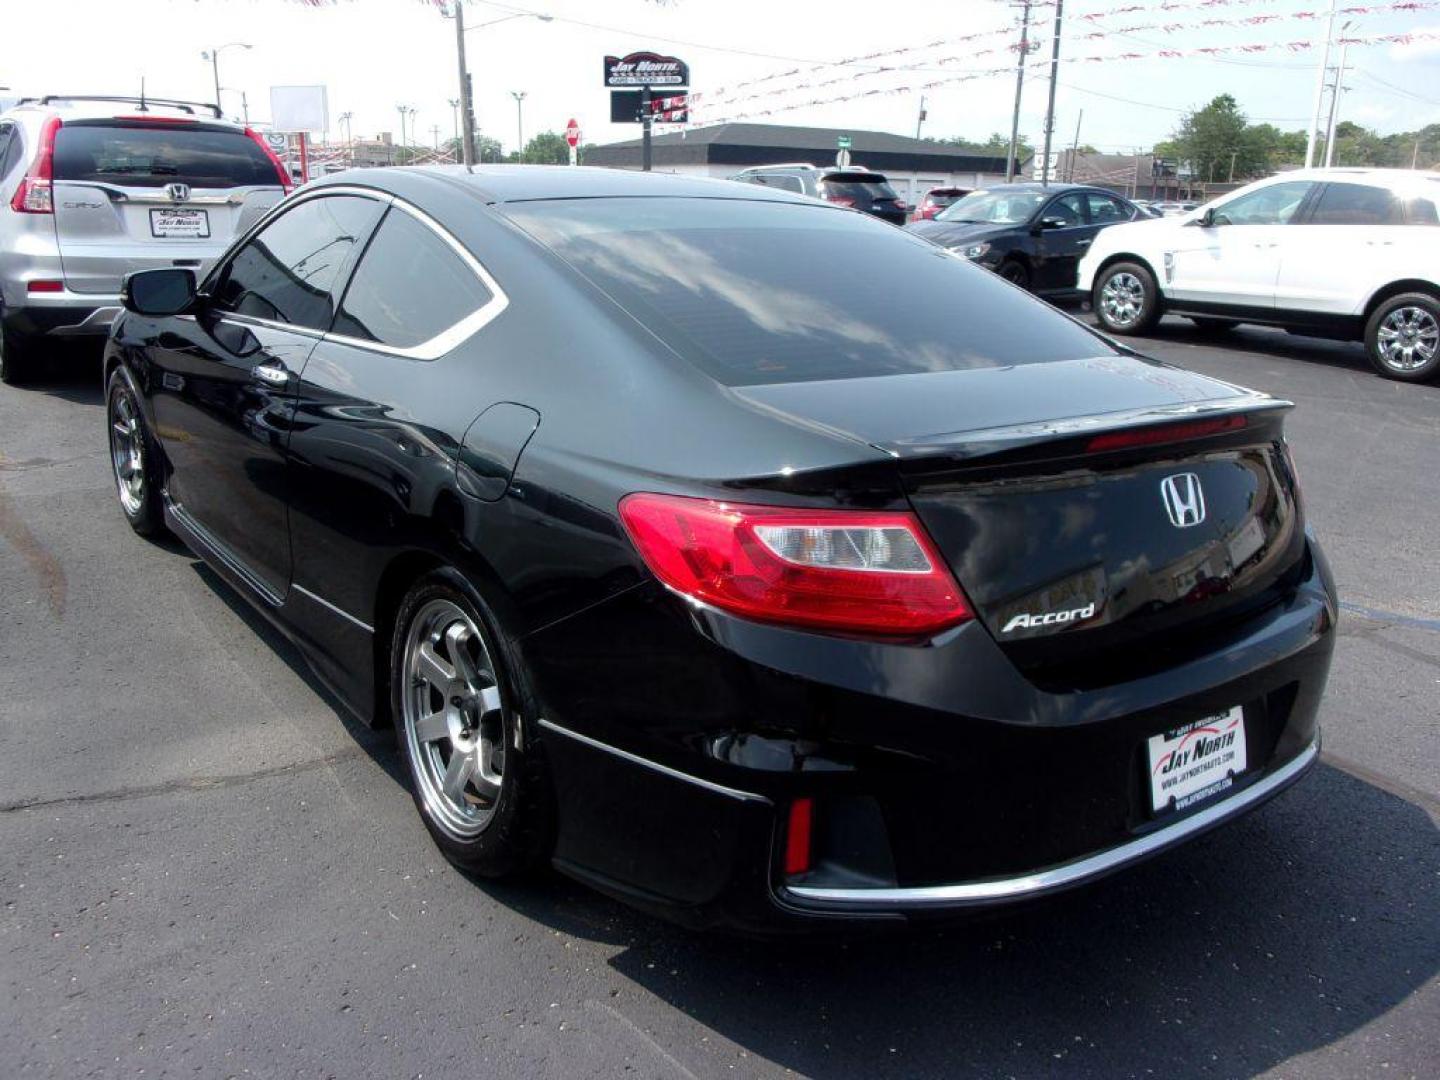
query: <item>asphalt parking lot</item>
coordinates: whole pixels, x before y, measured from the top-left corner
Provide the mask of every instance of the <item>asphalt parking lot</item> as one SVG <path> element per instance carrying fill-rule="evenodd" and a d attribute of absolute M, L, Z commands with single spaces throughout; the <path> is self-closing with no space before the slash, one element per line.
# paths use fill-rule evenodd
<path fill-rule="evenodd" d="M 1327 548 L 1347 608 L 1323 715 L 1325 762 L 1300 785 L 1241 822 L 1126 874 L 1035 908 L 938 934 L 843 944 L 776 945 L 693 935 L 631 912 L 562 879 L 502 888 L 460 876 L 435 851 L 409 801 L 392 738 L 357 727 L 318 687 L 294 652 L 187 551 L 134 538 L 113 502 L 95 353 L 63 353 L 64 374 L 26 390 L 0 386 L 0 1076 L 771 1076 L 1433 1076 L 1440 1056 L 1440 705 L 1440 386 L 1403 386 L 1373 376 L 1360 348 L 1247 329 L 1215 342 L 1170 319 L 1140 347 L 1154 355 L 1295 400 L 1290 429 L 1311 520 Z"/>

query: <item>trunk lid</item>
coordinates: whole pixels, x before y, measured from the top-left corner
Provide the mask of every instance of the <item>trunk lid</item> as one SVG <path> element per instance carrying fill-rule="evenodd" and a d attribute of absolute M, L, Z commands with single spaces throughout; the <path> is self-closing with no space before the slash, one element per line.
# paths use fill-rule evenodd
<path fill-rule="evenodd" d="M 237 236 L 285 195 L 272 162 L 250 137 L 228 126 L 178 122 L 81 120 L 67 123 L 57 131 L 53 180 L 56 234 L 67 288 L 78 293 L 115 294 L 129 272 L 176 265 L 191 266 L 202 274 Z"/>
<path fill-rule="evenodd" d="M 743 394 L 882 448 L 896 458 L 912 505 L 949 563 L 979 617 L 1007 654 L 1036 684 L 1057 691 L 1097 686 L 1158 671 L 1215 646 L 1220 636 L 1292 590 L 1302 576 L 1306 548 L 1293 471 L 1283 443 L 1282 418 L 1289 404 L 1203 377 L 1130 356 L 1002 369 L 889 378 L 859 394 L 852 382 L 848 406 L 825 387 L 802 409 L 795 384 L 746 389 Z"/>

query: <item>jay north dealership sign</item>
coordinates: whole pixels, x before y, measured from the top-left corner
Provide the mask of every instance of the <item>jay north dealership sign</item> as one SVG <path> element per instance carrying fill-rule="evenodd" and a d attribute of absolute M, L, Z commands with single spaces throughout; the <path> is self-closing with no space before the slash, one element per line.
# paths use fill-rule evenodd
<path fill-rule="evenodd" d="M 605 56 L 605 86 L 609 88 L 630 87 L 685 87 L 689 85 L 688 64 L 676 58 L 664 56 L 651 52 L 634 52 L 623 57 Z"/>

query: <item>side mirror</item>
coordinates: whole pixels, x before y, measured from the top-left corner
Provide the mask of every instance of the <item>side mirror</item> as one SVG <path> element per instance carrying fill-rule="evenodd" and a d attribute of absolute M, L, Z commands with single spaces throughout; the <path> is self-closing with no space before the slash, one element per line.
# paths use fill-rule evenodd
<path fill-rule="evenodd" d="M 197 284 L 194 271 L 186 268 L 161 268 L 131 273 L 125 278 L 121 290 L 121 300 L 125 310 L 145 316 L 160 317 L 179 314 L 192 307 L 197 295 Z"/>
<path fill-rule="evenodd" d="M 1191 224 L 1196 224 L 1203 228 L 1210 228 L 1220 224 L 1226 223 L 1225 219 L 1217 220 L 1214 209 L 1212 208 L 1206 208 L 1197 219 L 1192 219 Z"/>

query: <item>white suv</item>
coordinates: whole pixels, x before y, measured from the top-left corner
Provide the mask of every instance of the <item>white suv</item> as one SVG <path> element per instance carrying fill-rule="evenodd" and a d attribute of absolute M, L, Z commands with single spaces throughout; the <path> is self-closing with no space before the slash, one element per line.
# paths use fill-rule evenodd
<path fill-rule="evenodd" d="M 1166 312 L 1187 315 L 1204 329 L 1226 330 L 1242 322 L 1275 325 L 1306 335 L 1364 341 L 1372 364 L 1383 376 L 1417 383 L 1440 375 L 1440 175 L 1404 170 L 1330 168 L 1287 173 L 1251 184 L 1183 216 L 1133 222 L 1101 231 L 1080 264 L 1078 285 L 1091 296 L 1095 313 L 1105 329 L 1118 334 L 1144 333 Z"/>
<path fill-rule="evenodd" d="M 56 96 L 25 100 L 0 116 L 0 380 L 22 382 L 42 359 L 38 346 L 45 336 L 104 336 L 120 307 L 121 282 L 128 272 L 159 267 L 192 267 L 201 276 L 230 243 L 284 196 L 291 183 L 283 167 L 256 132 L 220 119 L 216 106 L 151 98 Z"/>

